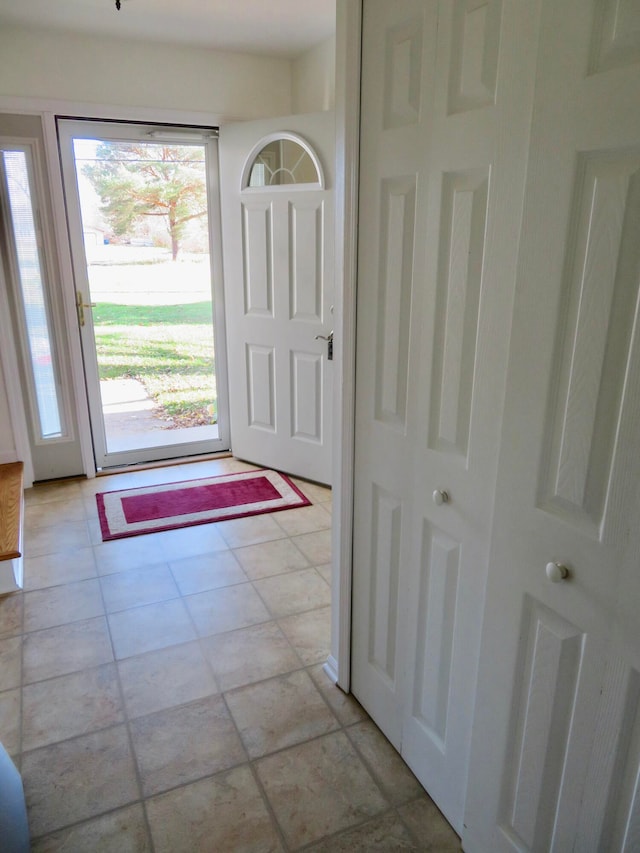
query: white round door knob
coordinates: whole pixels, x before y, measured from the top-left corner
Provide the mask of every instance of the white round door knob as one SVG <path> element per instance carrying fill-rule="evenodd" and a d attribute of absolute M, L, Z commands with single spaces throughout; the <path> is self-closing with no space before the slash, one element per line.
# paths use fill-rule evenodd
<path fill-rule="evenodd" d="M 439 506 L 445 503 L 449 503 L 449 495 L 447 491 L 443 490 L 435 489 L 432 494 L 432 498 L 435 504 Z"/>
<path fill-rule="evenodd" d="M 546 574 L 548 579 L 553 583 L 558 583 L 569 578 L 569 570 L 565 565 L 555 562 L 549 562 L 546 566 Z"/>

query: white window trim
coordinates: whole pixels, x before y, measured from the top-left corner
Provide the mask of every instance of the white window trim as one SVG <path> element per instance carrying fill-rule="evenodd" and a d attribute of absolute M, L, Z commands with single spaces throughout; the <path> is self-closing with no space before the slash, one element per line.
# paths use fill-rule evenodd
<path fill-rule="evenodd" d="M 45 190 L 41 164 L 40 146 L 38 139 L 22 138 L 18 140 L 11 137 L 0 136 L 0 151 L 21 151 L 25 153 L 30 187 L 33 214 L 36 228 L 40 233 L 41 245 L 38 253 L 46 306 L 46 310 L 56 387 L 61 431 L 59 435 L 50 437 L 42 435 L 38 402 L 31 371 L 25 367 L 27 383 L 26 393 L 30 417 L 33 422 L 33 443 L 40 446 L 75 440 L 69 390 L 62 380 L 63 373 L 60 350 L 61 344 L 64 339 L 64 328 L 58 307 L 60 301 L 55 286 L 56 274 L 51 242 L 51 226 L 44 201 Z M 14 337 L 14 345 L 18 347 L 21 356 L 25 361 L 30 362 L 28 339 L 23 317 L 19 312 L 17 333 Z M 10 256 L 8 260 L 12 271 L 13 289 L 17 291 L 20 274 L 14 257 Z M 15 299 L 19 301 L 19 293 L 14 293 Z"/>

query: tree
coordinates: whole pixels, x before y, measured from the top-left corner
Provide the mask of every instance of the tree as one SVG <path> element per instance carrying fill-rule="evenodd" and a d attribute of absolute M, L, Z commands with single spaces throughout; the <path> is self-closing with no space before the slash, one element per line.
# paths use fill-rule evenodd
<path fill-rule="evenodd" d="M 172 260 L 176 260 L 187 222 L 205 216 L 207 212 L 205 168 L 202 148 L 195 146 L 161 145 L 153 143 L 102 142 L 97 146 L 95 163 L 84 165 L 83 170 L 101 199 L 103 213 L 117 236 L 123 236 L 143 217 L 163 217 L 171 240 Z"/>

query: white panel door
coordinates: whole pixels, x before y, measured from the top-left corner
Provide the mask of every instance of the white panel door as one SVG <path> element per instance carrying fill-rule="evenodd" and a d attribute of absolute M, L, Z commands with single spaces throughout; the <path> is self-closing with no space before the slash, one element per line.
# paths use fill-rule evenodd
<path fill-rule="evenodd" d="M 333 206 L 334 118 L 332 112 L 242 123 L 221 128 L 220 140 L 222 208 L 232 450 L 237 457 L 323 483 L 331 482 L 332 363 L 326 338 L 332 333 L 333 265 Z M 268 184 L 270 175 L 278 175 L 286 158 L 273 149 L 281 135 L 297 135 L 318 157 L 322 179 L 316 186 L 313 172 L 302 174 L 303 183 Z M 247 186 L 251 164 L 266 144 L 261 186 Z"/>
<path fill-rule="evenodd" d="M 466 851 L 632 851 L 640 849 L 640 653 L 639 614 L 640 318 L 640 4 L 639 0 L 565 1 L 543 0 L 536 89 L 496 505 L 464 837 Z M 553 584 L 547 576 L 557 562 L 569 568 L 568 578 Z"/>
<path fill-rule="evenodd" d="M 528 3 L 461 0 L 384 2 L 365 0 L 363 10 L 361 173 L 357 331 L 356 464 L 354 534 L 353 691 L 407 761 L 454 827 L 461 833 L 508 346 L 508 330 L 514 286 L 535 58 Z"/>

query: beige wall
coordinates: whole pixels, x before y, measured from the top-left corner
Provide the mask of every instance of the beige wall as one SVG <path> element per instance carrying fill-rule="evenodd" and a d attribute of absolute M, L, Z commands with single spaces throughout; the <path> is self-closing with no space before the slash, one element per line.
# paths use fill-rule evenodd
<path fill-rule="evenodd" d="M 118 106 L 203 111 L 231 117 L 247 118 L 290 114 L 292 110 L 291 85 L 291 61 L 284 59 L 186 47 L 146 43 L 68 33 L 18 28 L 3 25 L 0 29 L 0 95 L 42 98 Z"/>
<path fill-rule="evenodd" d="M 317 112 L 325 110 L 333 110 L 335 105 L 335 37 L 332 37 L 306 52 L 292 62 L 292 113 L 298 113 Z"/>

